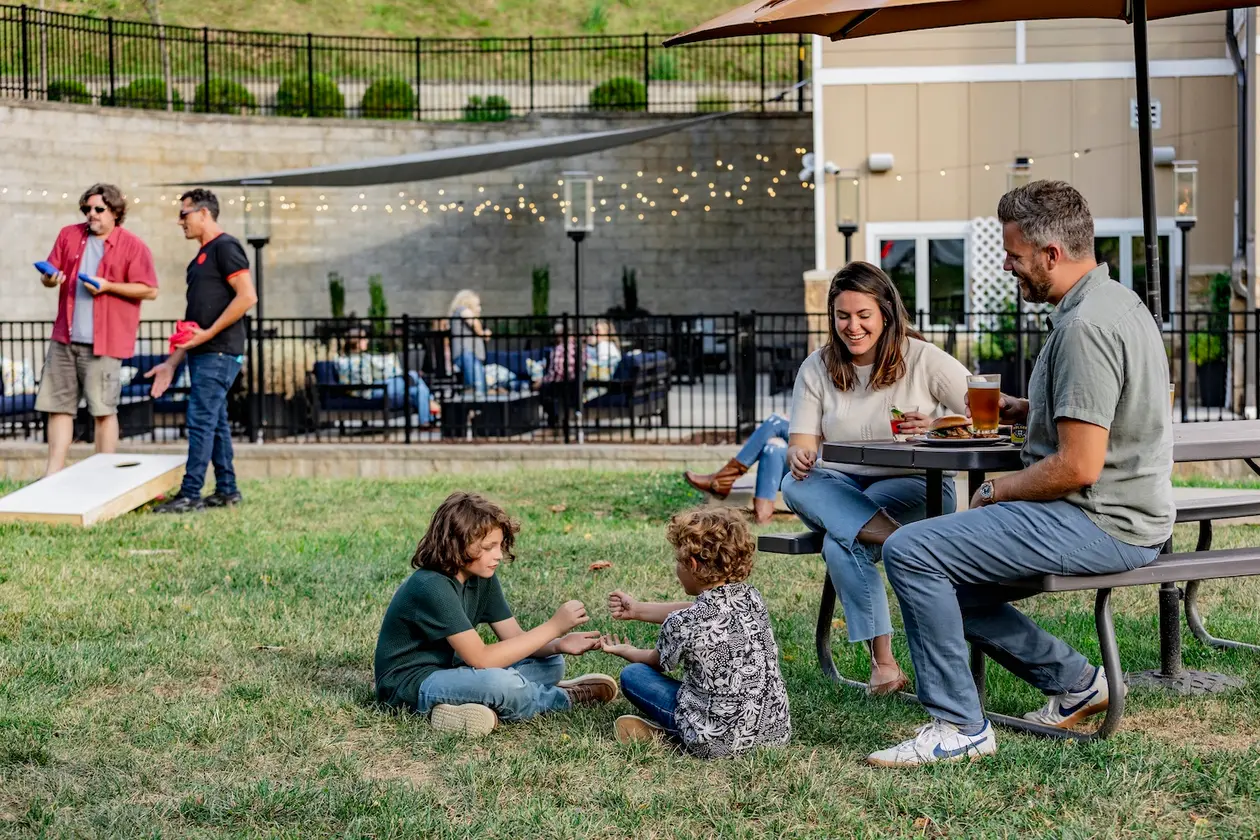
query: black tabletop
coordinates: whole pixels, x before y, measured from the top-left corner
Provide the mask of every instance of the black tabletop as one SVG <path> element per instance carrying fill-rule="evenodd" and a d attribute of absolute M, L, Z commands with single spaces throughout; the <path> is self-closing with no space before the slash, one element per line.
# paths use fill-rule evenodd
<path fill-rule="evenodd" d="M 958 447 L 893 441 L 823 443 L 822 460 L 836 463 L 910 469 L 1003 472 L 1018 470 L 1022 467 L 1019 447 L 1008 444 Z M 1174 429 L 1174 461 L 1179 462 L 1260 458 L 1260 421 L 1220 421 L 1213 422 L 1178 424 Z"/>

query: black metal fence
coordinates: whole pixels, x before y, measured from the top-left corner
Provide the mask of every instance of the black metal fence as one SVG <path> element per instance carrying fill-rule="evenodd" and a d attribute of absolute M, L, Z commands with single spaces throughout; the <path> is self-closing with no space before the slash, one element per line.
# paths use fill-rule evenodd
<path fill-rule="evenodd" d="M 732 313 L 619 319 L 556 317 L 482 318 L 488 337 L 453 335 L 447 319 L 403 317 L 388 319 L 266 319 L 260 330 L 251 322 L 247 362 L 229 397 L 229 414 L 235 433 L 247 440 L 330 440 L 410 443 L 471 441 L 732 443 L 743 439 L 766 415 L 789 412 L 794 379 L 803 360 L 826 339 L 824 319 L 802 314 Z M 1195 313 L 1172 317 L 1173 328 L 1165 333 L 1175 388 L 1174 416 L 1185 422 L 1242 418 L 1260 380 L 1255 351 L 1260 313 Z M 968 312 L 942 325 L 922 312 L 916 325 L 924 337 L 945 349 L 973 371 L 1001 374 L 1005 392 L 1021 394 L 1045 336 L 1044 315 Z M 141 326 L 135 356 L 123 362 L 122 434 L 135 440 L 172 440 L 181 437 L 191 382 L 183 365 L 169 391 L 155 399 L 143 374 L 165 359 L 174 322 L 146 321 Z M 0 322 L 0 438 L 42 438 L 45 418 L 33 409 L 52 324 L 45 322 Z M 84 408 L 78 422 L 79 437 L 90 440 L 92 423 Z"/>
<path fill-rule="evenodd" d="M 662 34 L 464 39 L 360 37 L 199 29 L 66 14 L 8 5 L 0 7 L 0 96 L 155 109 L 183 110 L 234 114 L 496 121 L 535 112 L 610 111 L 698 112 L 740 109 L 805 110 L 809 40 L 801 36 L 763 36 L 665 48 Z M 771 99 L 800 82 L 802 86 L 776 102 Z"/>

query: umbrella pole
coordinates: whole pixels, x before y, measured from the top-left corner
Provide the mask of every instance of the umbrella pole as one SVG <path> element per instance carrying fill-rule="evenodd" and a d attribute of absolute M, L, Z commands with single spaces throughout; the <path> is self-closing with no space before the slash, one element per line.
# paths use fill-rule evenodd
<path fill-rule="evenodd" d="M 1155 188 L 1154 183 L 1153 136 L 1151 121 L 1151 105 L 1148 42 L 1147 0 L 1131 0 L 1133 17 L 1132 21 L 1135 53 L 1140 164 L 1147 291 L 1146 300 L 1148 308 L 1158 323 L 1162 322 L 1162 311 Z"/>

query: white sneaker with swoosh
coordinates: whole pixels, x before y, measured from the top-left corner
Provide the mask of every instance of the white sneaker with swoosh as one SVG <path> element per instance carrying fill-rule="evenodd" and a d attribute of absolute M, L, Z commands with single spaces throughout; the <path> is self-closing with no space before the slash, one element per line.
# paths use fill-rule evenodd
<path fill-rule="evenodd" d="M 1109 692 L 1105 670 L 1100 666 L 1095 668 L 1094 678 L 1089 687 L 1079 692 L 1069 692 L 1051 697 L 1044 707 L 1022 716 L 1025 720 L 1056 728 L 1067 729 L 1084 719 L 1095 714 L 1106 711 L 1109 707 Z"/>
<path fill-rule="evenodd" d="M 991 723 L 986 720 L 983 731 L 974 735 L 965 735 L 952 723 L 935 719 L 916 730 L 916 736 L 890 748 L 873 753 L 866 759 L 869 764 L 882 767 L 907 767 L 942 761 L 973 760 L 996 752 L 996 739 Z"/>

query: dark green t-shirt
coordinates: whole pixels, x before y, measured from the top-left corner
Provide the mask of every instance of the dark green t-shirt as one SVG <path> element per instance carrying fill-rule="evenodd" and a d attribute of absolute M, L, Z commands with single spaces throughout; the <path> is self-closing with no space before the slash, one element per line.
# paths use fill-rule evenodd
<path fill-rule="evenodd" d="M 457 667 L 457 655 L 446 640 L 449 636 L 475 628 L 478 624 L 499 622 L 511 617 L 512 613 L 503 595 L 497 576 L 486 579 L 473 576 L 464 584 L 439 572 L 421 569 L 416 571 L 398 588 L 384 616 L 375 653 L 376 692 L 378 700 L 389 705 L 415 708 L 421 683 L 436 670 Z"/>

